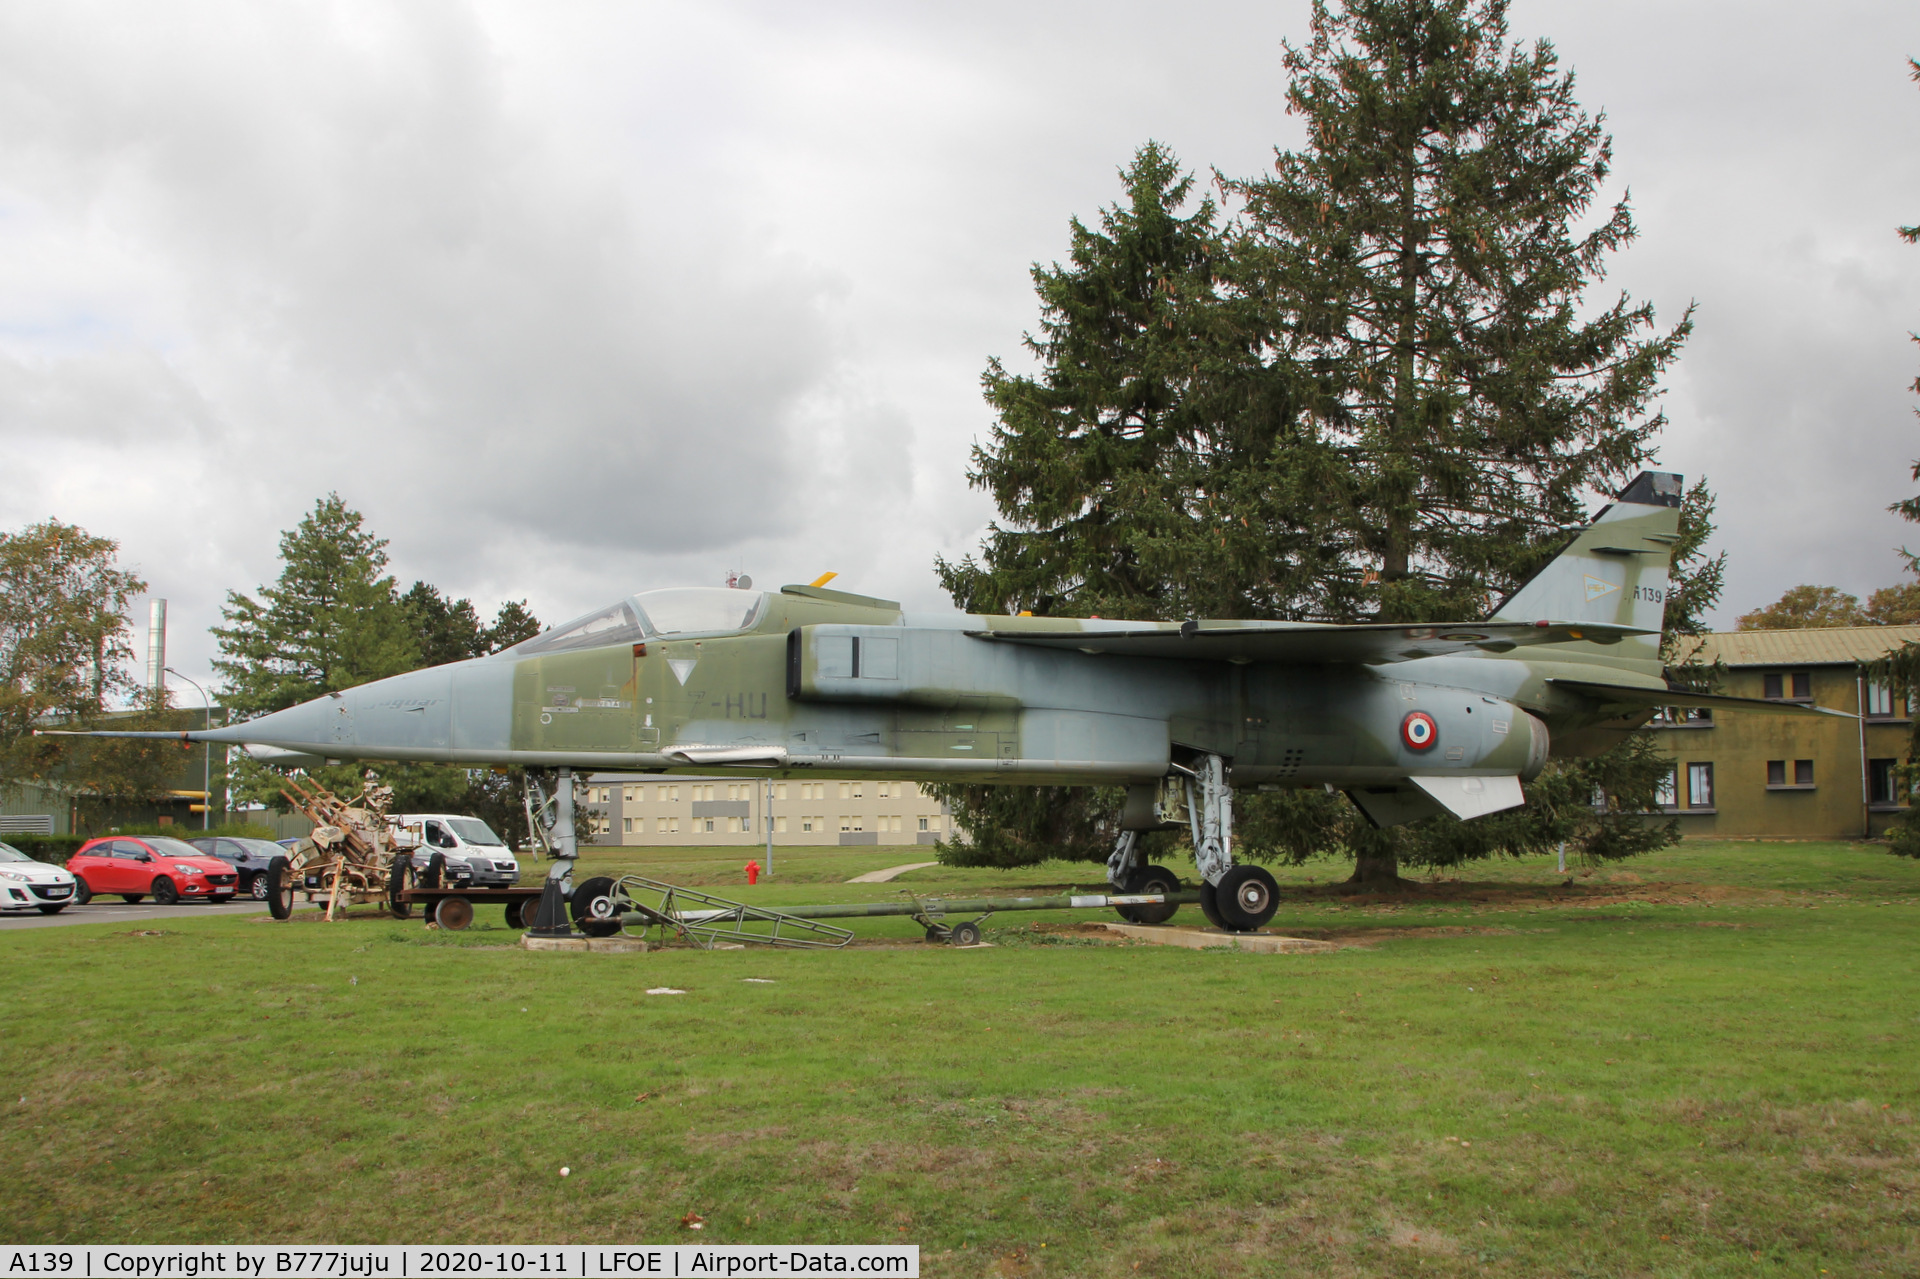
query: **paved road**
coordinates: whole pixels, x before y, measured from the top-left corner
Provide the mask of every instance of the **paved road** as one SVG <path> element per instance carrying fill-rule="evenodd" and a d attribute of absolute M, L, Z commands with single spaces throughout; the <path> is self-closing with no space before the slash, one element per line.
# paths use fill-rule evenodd
<path fill-rule="evenodd" d="M 0 932 L 84 924 L 117 923 L 148 925 L 155 921 L 194 919 L 214 915 L 252 914 L 266 911 L 266 904 L 248 899 L 216 904 L 200 902 L 169 906 L 156 906 L 150 901 L 130 905 L 116 898 L 105 900 L 97 898 L 86 906 L 71 905 L 56 915 L 44 915 L 33 909 L 0 911 Z"/>

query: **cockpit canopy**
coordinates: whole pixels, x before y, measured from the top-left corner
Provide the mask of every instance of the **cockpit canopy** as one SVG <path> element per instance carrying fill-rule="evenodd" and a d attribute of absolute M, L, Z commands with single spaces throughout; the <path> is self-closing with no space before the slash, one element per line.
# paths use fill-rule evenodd
<path fill-rule="evenodd" d="M 670 635 L 731 633 L 749 629 L 759 617 L 766 601 L 765 593 L 721 587 L 669 588 L 644 592 L 557 626 L 507 651 L 518 657 L 641 641 Z"/>

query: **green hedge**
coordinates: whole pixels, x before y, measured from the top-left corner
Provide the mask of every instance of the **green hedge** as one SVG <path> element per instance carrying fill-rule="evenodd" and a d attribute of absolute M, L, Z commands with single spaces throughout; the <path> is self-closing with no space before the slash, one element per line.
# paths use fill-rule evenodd
<path fill-rule="evenodd" d="M 205 830 L 177 825 L 128 825 L 100 833 L 136 836 L 165 836 L 187 839 L 210 836 L 272 840 L 276 837 L 272 828 L 249 823 L 227 823 Z M 94 835 L 55 835 L 16 833 L 2 833 L 0 840 L 36 860 L 61 865 Z"/>
<path fill-rule="evenodd" d="M 0 840 L 32 858 L 61 866 L 89 837 L 84 836 L 17 833 L 2 833 Z"/>

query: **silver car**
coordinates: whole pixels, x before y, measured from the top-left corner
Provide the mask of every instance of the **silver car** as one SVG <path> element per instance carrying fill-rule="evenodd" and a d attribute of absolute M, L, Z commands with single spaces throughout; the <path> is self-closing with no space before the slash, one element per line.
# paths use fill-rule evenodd
<path fill-rule="evenodd" d="M 63 868 L 33 859 L 8 844 L 0 843 L 0 908 L 9 909 L 35 908 L 45 915 L 58 913 L 74 900 L 76 880 L 74 876 Z"/>

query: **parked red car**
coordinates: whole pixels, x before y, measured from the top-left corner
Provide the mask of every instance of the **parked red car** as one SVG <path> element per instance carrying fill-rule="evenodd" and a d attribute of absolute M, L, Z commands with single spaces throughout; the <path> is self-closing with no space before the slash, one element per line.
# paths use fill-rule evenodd
<path fill-rule="evenodd" d="M 156 904 L 169 905 L 185 900 L 227 901 L 235 895 L 237 875 L 232 866 L 174 838 L 113 836 L 89 841 L 67 861 L 67 869 L 77 877 L 75 900 L 82 905 L 96 895 L 119 895 L 126 901 L 135 904 L 151 894 Z"/>

